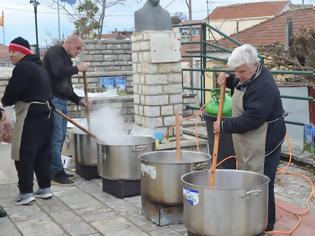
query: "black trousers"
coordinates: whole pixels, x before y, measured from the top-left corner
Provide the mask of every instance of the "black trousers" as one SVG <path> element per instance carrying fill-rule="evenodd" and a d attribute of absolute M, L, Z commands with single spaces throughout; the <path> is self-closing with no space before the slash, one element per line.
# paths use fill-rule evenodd
<path fill-rule="evenodd" d="M 50 182 L 51 178 L 50 173 L 50 139 L 52 128 L 52 117 L 48 117 L 50 113 L 45 112 L 41 112 L 35 109 L 31 109 L 31 106 L 27 116 L 24 124 L 21 142 L 20 151 L 20 160 L 15 162 L 16 169 L 18 174 L 18 187 L 21 193 L 33 193 L 33 184 L 34 172 L 35 172 L 39 187 L 44 188 L 50 187 L 51 183 Z"/>
<path fill-rule="evenodd" d="M 268 227 L 273 227 L 275 223 L 276 219 L 275 214 L 276 209 L 275 204 L 274 183 L 278 164 L 279 164 L 280 159 L 281 155 L 281 144 L 276 150 L 265 158 L 264 167 L 264 174 L 270 178 L 269 186 L 268 191 L 269 189 L 268 204 Z"/>

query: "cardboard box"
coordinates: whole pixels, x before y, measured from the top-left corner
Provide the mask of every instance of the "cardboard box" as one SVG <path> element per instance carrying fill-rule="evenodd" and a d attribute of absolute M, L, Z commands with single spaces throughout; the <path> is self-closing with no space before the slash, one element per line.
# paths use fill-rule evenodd
<path fill-rule="evenodd" d="M 312 145 L 313 141 L 312 142 L 313 138 L 313 125 L 309 124 L 304 124 L 304 138 L 303 149 L 304 151 L 313 152 L 313 147 L 312 149 L 313 143 Z M 315 127 L 314 130 L 315 131 Z M 314 133 L 315 136 L 315 132 Z"/>

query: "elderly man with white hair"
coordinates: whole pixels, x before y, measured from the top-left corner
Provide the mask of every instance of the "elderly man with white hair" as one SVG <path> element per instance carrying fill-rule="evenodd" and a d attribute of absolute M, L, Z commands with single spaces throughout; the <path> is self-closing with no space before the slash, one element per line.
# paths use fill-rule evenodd
<path fill-rule="evenodd" d="M 260 64 L 257 51 L 254 47 L 248 44 L 245 44 L 234 49 L 228 60 L 228 66 L 235 71 L 232 74 L 220 73 L 217 81 L 220 86 L 225 82 L 227 87 L 231 89 L 233 94 L 233 101 L 232 118 L 227 118 L 220 122 L 214 122 L 213 127 L 215 133 L 220 132 L 231 133 L 234 147 L 240 169 L 264 174 L 270 178 L 269 189 L 268 216 L 268 223 L 266 231 L 273 230 L 275 222 L 275 209 L 274 182 L 276 171 L 281 155 L 281 146 L 284 140 L 286 129 L 284 121 L 284 111 L 280 97 L 280 93 L 272 74 L 264 65 Z"/>

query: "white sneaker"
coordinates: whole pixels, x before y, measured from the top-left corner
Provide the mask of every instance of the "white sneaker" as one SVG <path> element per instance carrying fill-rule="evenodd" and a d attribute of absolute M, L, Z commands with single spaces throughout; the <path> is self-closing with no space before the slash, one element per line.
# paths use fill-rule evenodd
<path fill-rule="evenodd" d="M 36 198 L 49 199 L 53 196 L 52 192 L 50 188 L 38 188 L 38 190 L 34 192 L 34 195 Z"/>
<path fill-rule="evenodd" d="M 35 199 L 33 195 L 33 193 L 20 193 L 16 201 L 17 204 L 22 205 L 27 205 L 34 201 L 35 201 Z"/>

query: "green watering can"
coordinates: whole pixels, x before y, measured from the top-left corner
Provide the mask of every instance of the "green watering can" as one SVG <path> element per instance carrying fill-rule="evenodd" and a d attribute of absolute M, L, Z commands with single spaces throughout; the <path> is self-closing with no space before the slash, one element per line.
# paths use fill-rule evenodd
<path fill-rule="evenodd" d="M 220 88 L 218 88 L 212 90 L 211 97 L 210 101 L 206 104 L 205 108 L 205 112 L 211 115 L 217 115 L 218 111 L 219 103 L 220 92 Z M 226 94 L 225 95 L 223 108 L 222 115 L 226 117 L 231 117 L 232 113 L 232 98 L 230 95 Z"/>

